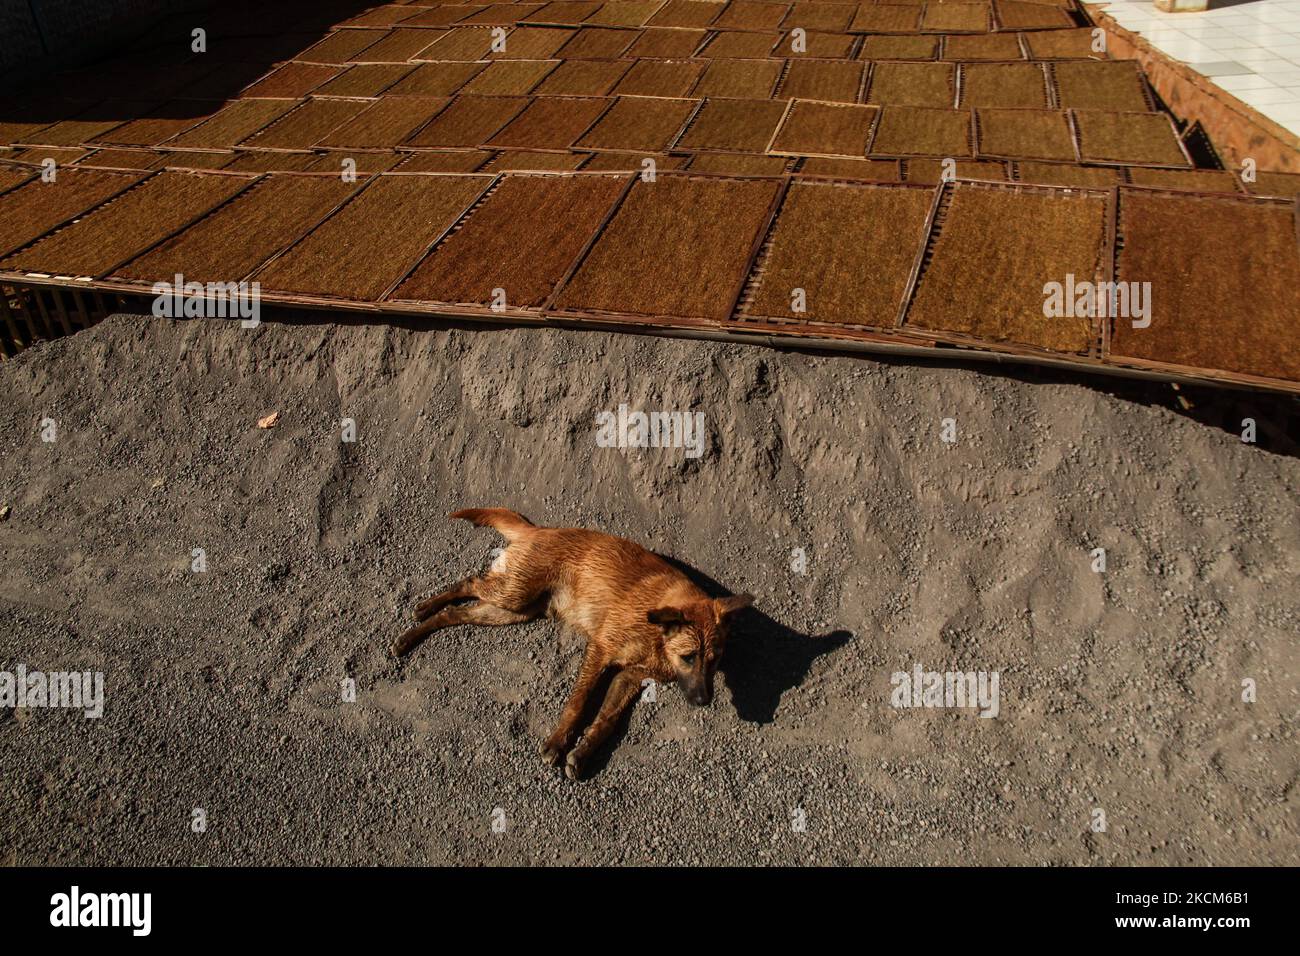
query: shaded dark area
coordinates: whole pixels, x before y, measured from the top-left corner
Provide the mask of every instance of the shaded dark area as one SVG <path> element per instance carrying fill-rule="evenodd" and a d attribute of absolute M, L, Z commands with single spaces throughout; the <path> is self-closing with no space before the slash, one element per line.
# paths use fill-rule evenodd
<path fill-rule="evenodd" d="M 30 72 L 86 59 L 110 49 L 113 44 L 136 37 L 153 22 L 176 13 L 196 10 L 207 5 L 208 0 L 0 0 L 0 28 L 4 41 L 0 46 L 0 71 Z"/>
<path fill-rule="evenodd" d="M 69 46 L 67 57 L 55 56 L 8 69 L 0 78 L 9 89 L 0 104 L 0 123 L 106 122 L 156 118 L 167 119 L 201 118 L 284 61 L 290 60 L 324 38 L 333 26 L 376 5 L 362 0 L 291 0 L 272 4 L 238 1 L 195 5 L 195 9 L 118 26 L 115 38 L 95 45 L 89 54 L 79 46 Z M 205 30 L 206 52 L 196 53 L 193 49 L 195 28 Z"/>
<path fill-rule="evenodd" d="M 1183 141 L 1193 162 L 1198 169 L 1225 169 L 1230 168 L 1223 161 L 1218 151 L 1200 121 L 1198 120 L 1188 126 L 1183 135 Z"/>

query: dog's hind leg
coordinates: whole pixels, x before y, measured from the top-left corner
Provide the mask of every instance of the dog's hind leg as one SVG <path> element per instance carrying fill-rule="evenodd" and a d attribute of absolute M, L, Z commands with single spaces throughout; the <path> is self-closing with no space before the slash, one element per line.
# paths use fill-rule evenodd
<path fill-rule="evenodd" d="M 460 599 L 475 596 L 474 589 L 475 581 L 474 577 L 466 577 L 446 590 L 434 596 L 427 599 L 416 606 L 414 616 L 416 621 L 423 621 L 439 611 L 448 604 Z"/>
<path fill-rule="evenodd" d="M 581 776 L 587 761 L 608 737 L 613 730 L 622 714 L 636 698 L 640 690 L 640 680 L 626 671 L 621 671 L 611 680 L 600 709 L 593 721 L 586 729 L 581 740 L 568 754 L 565 765 L 565 776 L 575 781 Z"/>
<path fill-rule="evenodd" d="M 490 570 L 479 576 L 466 577 L 442 592 L 427 599 L 416 606 L 414 616 L 417 621 L 423 621 L 455 601 L 472 597 L 509 609 L 521 609 L 537 600 L 544 585 L 537 575 L 519 575 L 506 570 L 503 553 Z"/>
<path fill-rule="evenodd" d="M 544 606 L 536 603 L 518 610 L 505 608 L 483 601 L 477 601 L 472 603 L 448 605 L 401 635 L 393 646 L 393 651 L 398 657 L 407 653 L 434 631 L 459 624 L 468 624 L 486 626 L 501 626 L 529 621 L 541 616 Z"/>
<path fill-rule="evenodd" d="M 501 626 L 526 622 L 541 616 L 540 609 L 528 609 L 521 611 L 510 610 L 482 601 L 476 603 L 457 605 L 446 608 L 438 615 L 442 622 L 439 626 L 444 627 L 460 624 L 468 624 L 484 626 Z"/>
<path fill-rule="evenodd" d="M 438 620 L 440 615 L 436 614 L 404 632 L 394 643 L 391 648 L 394 655 L 402 657 L 434 631 L 444 625 Z"/>

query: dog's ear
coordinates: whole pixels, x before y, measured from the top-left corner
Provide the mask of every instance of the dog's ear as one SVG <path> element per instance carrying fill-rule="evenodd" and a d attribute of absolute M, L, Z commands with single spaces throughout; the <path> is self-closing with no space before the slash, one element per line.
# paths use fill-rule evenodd
<path fill-rule="evenodd" d="M 682 609 L 674 607 L 660 607 L 647 612 L 647 620 L 651 623 L 667 628 L 687 623 L 687 617 Z"/>
<path fill-rule="evenodd" d="M 747 593 L 723 598 L 715 599 L 714 603 L 716 619 L 721 621 L 730 615 L 753 604 L 754 597 Z"/>

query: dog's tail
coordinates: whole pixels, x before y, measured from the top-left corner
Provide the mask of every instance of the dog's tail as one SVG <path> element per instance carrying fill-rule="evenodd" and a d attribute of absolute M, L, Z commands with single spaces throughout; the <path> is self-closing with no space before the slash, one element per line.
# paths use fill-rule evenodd
<path fill-rule="evenodd" d="M 466 520 L 479 527 L 492 527 L 510 542 L 536 527 L 527 518 L 511 510 L 503 508 L 474 508 L 455 511 L 449 518 Z"/>

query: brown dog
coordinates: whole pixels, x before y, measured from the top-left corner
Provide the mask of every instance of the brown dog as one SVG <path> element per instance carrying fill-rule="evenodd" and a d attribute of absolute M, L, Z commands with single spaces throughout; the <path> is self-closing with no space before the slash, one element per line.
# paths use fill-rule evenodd
<path fill-rule="evenodd" d="M 646 681 L 677 682 L 692 705 L 707 705 L 712 700 L 714 675 L 727 638 L 729 615 L 753 602 L 749 594 L 712 600 L 669 562 L 630 541 L 588 530 L 537 527 L 513 510 L 492 508 L 460 510 L 449 517 L 495 528 L 509 543 L 484 576 L 467 578 L 417 606 L 415 616 L 419 623 L 401 636 L 393 647 L 394 654 L 404 655 L 433 631 L 457 624 L 500 625 L 520 623 L 545 615 L 558 619 L 586 636 L 587 645 L 576 683 L 558 723 L 541 748 L 544 761 L 555 767 L 568 750 L 564 773 L 577 780 L 591 754 L 600 746 Z M 597 714 L 573 747 L 588 700 L 607 668 L 615 670 Z"/>

